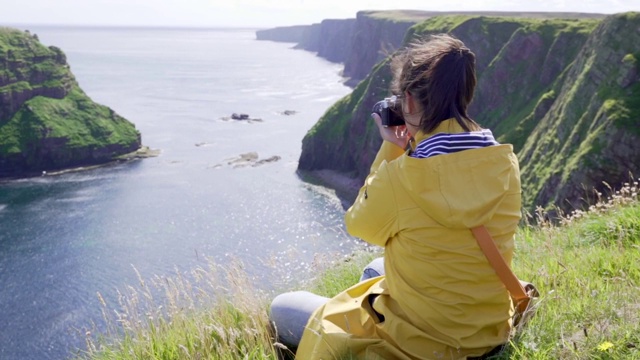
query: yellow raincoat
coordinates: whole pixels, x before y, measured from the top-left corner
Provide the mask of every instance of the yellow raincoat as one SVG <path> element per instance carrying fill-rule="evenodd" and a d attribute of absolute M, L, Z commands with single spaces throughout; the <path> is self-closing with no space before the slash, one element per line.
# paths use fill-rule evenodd
<path fill-rule="evenodd" d="M 308 323 L 297 353 L 297 359 L 335 359 L 350 354 L 362 359 L 463 359 L 482 355 L 509 339 L 513 309 L 509 294 L 480 249 L 470 229 L 480 225 L 486 226 L 508 264 L 512 261 L 515 231 L 521 216 L 521 195 L 519 167 L 511 145 L 500 145 L 419 159 L 411 157 L 400 148 L 390 142 L 383 142 L 366 181 L 353 205 L 344 216 L 349 233 L 373 244 L 385 247 L 385 275 L 359 283 L 338 295 L 314 312 Z M 437 133 L 460 133 L 464 130 L 452 119 L 441 123 L 433 133 L 415 135 L 415 144 Z"/>

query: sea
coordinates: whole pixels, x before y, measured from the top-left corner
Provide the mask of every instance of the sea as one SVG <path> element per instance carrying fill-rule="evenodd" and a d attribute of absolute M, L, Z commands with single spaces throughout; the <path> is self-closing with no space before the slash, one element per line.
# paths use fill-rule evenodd
<path fill-rule="evenodd" d="M 362 245 L 344 232 L 342 203 L 331 190 L 302 181 L 296 172 L 303 137 L 331 105 L 352 90 L 343 84 L 342 65 L 331 63 L 309 52 L 293 49 L 293 44 L 255 40 L 255 29 L 193 29 L 69 27 L 13 25 L 37 35 L 43 44 L 61 48 L 80 86 L 94 101 L 107 106 L 136 125 L 144 145 L 159 151 L 159 156 L 75 172 L 0 182 L 0 359 L 66 359 L 83 352 L 87 330 L 101 332 L 101 297 L 116 310 L 118 292 L 139 283 L 139 279 L 189 274 L 195 267 L 240 265 L 256 289 L 272 294 L 292 289 L 316 275 L 318 259 L 341 259 Z M 254 120 L 236 121 L 228 118 L 234 113 L 244 113 Z"/>

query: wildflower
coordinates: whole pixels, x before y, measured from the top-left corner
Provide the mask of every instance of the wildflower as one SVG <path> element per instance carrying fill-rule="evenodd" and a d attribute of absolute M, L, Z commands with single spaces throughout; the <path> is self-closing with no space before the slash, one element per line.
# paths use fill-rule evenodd
<path fill-rule="evenodd" d="M 598 350 L 603 351 L 603 352 L 608 350 L 614 346 L 614 344 L 608 341 L 602 343 L 598 346 Z"/>

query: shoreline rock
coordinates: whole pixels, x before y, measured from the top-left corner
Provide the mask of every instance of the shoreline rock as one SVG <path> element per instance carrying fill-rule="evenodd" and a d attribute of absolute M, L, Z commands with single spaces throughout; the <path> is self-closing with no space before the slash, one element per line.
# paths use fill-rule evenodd
<path fill-rule="evenodd" d="M 236 157 L 225 159 L 226 165 L 230 166 L 235 169 L 251 166 L 249 167 L 255 167 L 279 161 L 281 157 L 277 155 L 262 159 L 259 159 L 259 156 L 257 152 L 250 152 L 241 154 Z M 210 167 L 215 169 L 220 168 L 224 165 L 222 164 L 217 164 Z"/>
<path fill-rule="evenodd" d="M 246 122 L 250 123 L 255 122 L 262 122 L 264 121 L 260 118 L 253 118 L 248 115 L 249 114 L 239 113 L 234 113 L 230 116 L 226 116 L 219 118 L 222 120 L 226 121 L 233 120 L 239 122 Z"/>
<path fill-rule="evenodd" d="M 278 114 L 286 116 L 290 116 L 294 115 L 298 113 L 298 111 L 294 110 L 285 110 L 281 112 Z"/>
<path fill-rule="evenodd" d="M 319 170 L 310 170 L 312 171 L 300 170 L 297 171 L 298 176 L 305 182 L 326 187 L 334 190 L 341 203 L 342 207 L 346 210 L 352 205 L 359 191 L 363 184 L 361 180 L 333 170 L 325 169 Z"/>
<path fill-rule="evenodd" d="M 54 170 L 43 171 L 39 173 L 34 172 L 26 173 L 20 176 L 0 177 L 0 183 L 14 180 L 18 180 L 44 176 L 56 176 L 69 173 L 81 172 L 126 162 L 159 156 L 161 151 L 158 149 L 152 149 L 147 146 L 144 146 L 133 152 L 114 157 L 111 161 L 99 164 L 73 167 Z"/>

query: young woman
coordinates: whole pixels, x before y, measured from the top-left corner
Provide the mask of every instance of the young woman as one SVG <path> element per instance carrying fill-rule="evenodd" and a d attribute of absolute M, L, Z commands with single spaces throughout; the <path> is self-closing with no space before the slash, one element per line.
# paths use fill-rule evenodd
<path fill-rule="evenodd" d="M 483 129 L 466 113 L 476 85 L 475 56 L 461 41 L 448 35 L 436 35 L 424 42 L 415 43 L 391 62 L 394 75 L 392 91 L 400 97 L 404 126 L 384 128 L 378 115 L 373 115 L 383 140 L 369 175 L 356 200 L 345 216 L 347 230 L 352 235 L 385 248 L 383 275 L 363 281 L 331 299 L 316 297 L 309 293 L 297 294 L 314 300 L 307 303 L 316 308 L 306 324 L 297 353 L 298 359 L 332 359 L 347 356 L 368 359 L 464 359 L 482 356 L 507 341 L 510 335 L 513 306 L 508 292 L 479 247 L 470 229 L 482 225 L 487 228 L 508 265 L 512 260 L 515 233 L 521 214 L 521 194 L 518 163 L 511 146 L 497 144 L 490 130 Z M 294 298 L 285 294 L 273 301 L 272 316 L 280 333 L 301 331 L 285 321 L 280 323 L 282 311 Z"/>

